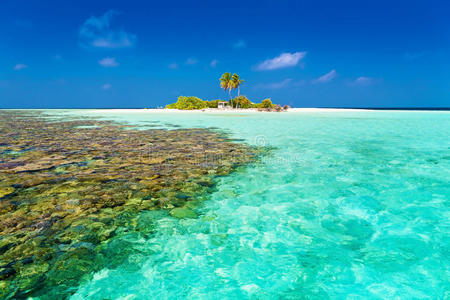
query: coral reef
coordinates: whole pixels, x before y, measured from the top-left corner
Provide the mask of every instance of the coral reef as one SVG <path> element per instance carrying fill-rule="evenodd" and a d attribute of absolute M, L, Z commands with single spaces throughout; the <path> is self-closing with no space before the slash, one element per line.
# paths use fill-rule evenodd
<path fill-rule="evenodd" d="M 220 132 L 203 129 L 183 129 L 165 130 L 159 129 L 137 130 L 129 126 L 104 121 L 85 119 L 75 119 L 64 121 L 43 118 L 39 112 L 2 111 L 0 118 L 0 298 L 24 298 L 37 295 L 43 299 L 60 299 L 69 296 L 78 284 L 102 268 L 116 266 L 128 258 L 131 253 L 136 252 L 133 241 L 151 235 L 153 230 L 153 219 L 158 217 L 157 211 L 178 218 L 197 218 L 193 203 L 200 201 L 214 188 L 215 177 L 228 174 L 238 166 L 254 162 L 262 150 L 233 142 Z"/>

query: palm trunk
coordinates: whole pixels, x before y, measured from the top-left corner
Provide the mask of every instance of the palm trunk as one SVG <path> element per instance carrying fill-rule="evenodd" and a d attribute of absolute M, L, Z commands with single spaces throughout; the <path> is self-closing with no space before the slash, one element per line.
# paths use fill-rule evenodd
<path fill-rule="evenodd" d="M 231 94 L 231 89 L 229 89 L 230 103 L 230 104 L 233 109 L 233 106 Z"/>
<path fill-rule="evenodd" d="M 240 88 L 238 85 L 238 100 L 240 96 Z M 237 100 L 237 108 L 239 108 L 239 103 Z"/>

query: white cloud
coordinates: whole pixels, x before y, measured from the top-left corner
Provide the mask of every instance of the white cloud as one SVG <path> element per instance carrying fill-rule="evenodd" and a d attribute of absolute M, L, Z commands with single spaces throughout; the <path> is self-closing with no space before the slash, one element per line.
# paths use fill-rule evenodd
<path fill-rule="evenodd" d="M 247 47 L 245 46 L 247 46 L 245 41 L 242 39 L 239 40 L 233 44 L 233 48 L 238 49 L 242 49 Z"/>
<path fill-rule="evenodd" d="M 97 62 L 104 67 L 115 67 L 119 66 L 119 64 L 114 57 L 106 57 L 102 59 Z"/>
<path fill-rule="evenodd" d="M 25 64 L 19 63 L 20 64 L 16 64 L 14 67 L 14 70 L 17 71 L 27 68 L 29 67 Z"/>
<path fill-rule="evenodd" d="M 186 62 L 187 65 L 193 65 L 197 64 L 198 60 L 194 58 L 188 58 Z"/>
<path fill-rule="evenodd" d="M 118 14 L 116 11 L 110 10 L 103 15 L 99 17 L 92 16 L 85 21 L 81 27 L 79 33 L 79 37 L 80 45 L 85 48 L 122 48 L 133 47 L 136 42 L 136 35 L 128 33 L 122 29 L 115 29 L 111 28 L 111 22 L 113 17 Z"/>
<path fill-rule="evenodd" d="M 178 65 L 176 63 L 172 63 L 171 64 L 170 63 L 168 67 L 170 68 L 168 69 L 178 69 Z"/>
<path fill-rule="evenodd" d="M 214 68 L 216 67 L 219 61 L 217 59 L 213 59 L 210 64 L 211 67 Z"/>
<path fill-rule="evenodd" d="M 355 85 L 363 86 L 367 86 L 373 83 L 374 81 L 374 79 L 369 77 L 361 76 L 354 80 L 353 83 Z"/>
<path fill-rule="evenodd" d="M 329 82 L 334 79 L 337 75 L 337 73 L 334 69 L 329 72 L 321 76 L 312 82 L 316 83 L 324 83 Z"/>
<path fill-rule="evenodd" d="M 298 64 L 300 60 L 304 58 L 306 54 L 306 52 L 297 52 L 293 53 L 283 53 L 280 55 L 274 58 L 270 59 L 268 59 L 264 61 L 255 67 L 255 69 L 259 71 L 268 70 L 272 70 L 289 67 L 293 67 L 297 65 Z"/>
<path fill-rule="evenodd" d="M 112 86 L 112 85 L 108 83 L 103 85 L 102 85 L 101 89 L 104 90 L 109 90 Z"/>
<path fill-rule="evenodd" d="M 261 83 L 257 85 L 255 85 L 255 89 L 278 89 L 286 87 L 292 82 L 292 80 L 291 78 L 287 78 L 282 81 L 278 82 L 270 83 Z"/>

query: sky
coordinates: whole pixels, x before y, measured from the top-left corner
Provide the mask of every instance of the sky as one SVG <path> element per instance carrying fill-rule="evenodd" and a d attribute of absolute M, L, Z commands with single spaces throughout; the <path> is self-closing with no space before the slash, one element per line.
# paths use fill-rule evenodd
<path fill-rule="evenodd" d="M 88 1 L 2 0 L 0 4 L 0 108 L 129 108 L 158 107 L 174 102 L 179 95 L 196 96 L 206 100 L 228 99 L 228 93 L 220 89 L 219 78 L 223 72 L 237 73 L 245 81 L 240 91 L 254 103 L 270 97 L 275 103 L 297 107 L 450 107 L 450 5 L 443 1 L 310 1 L 267 0 L 230 2 L 212 1 L 114 1 Z"/>

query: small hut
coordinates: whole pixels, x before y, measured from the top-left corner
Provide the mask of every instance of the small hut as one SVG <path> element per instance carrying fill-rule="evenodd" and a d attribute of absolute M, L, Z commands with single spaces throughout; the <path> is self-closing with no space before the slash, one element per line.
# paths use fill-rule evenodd
<path fill-rule="evenodd" d="M 218 104 L 218 108 L 221 109 L 225 108 L 227 104 L 227 102 L 223 101 L 219 101 Z"/>

